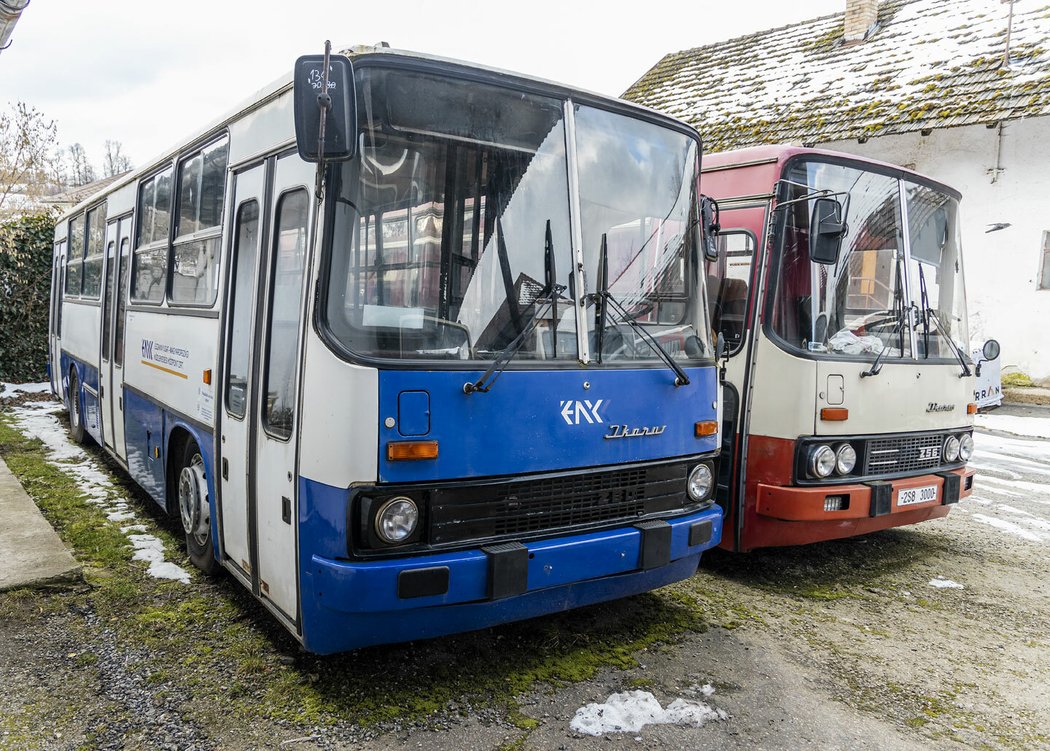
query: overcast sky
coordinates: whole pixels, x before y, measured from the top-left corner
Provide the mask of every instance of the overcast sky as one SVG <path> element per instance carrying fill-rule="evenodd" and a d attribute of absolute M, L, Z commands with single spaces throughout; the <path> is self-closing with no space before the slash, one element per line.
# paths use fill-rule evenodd
<path fill-rule="evenodd" d="M 543 0 L 518 3 L 412 0 L 377 2 L 310 0 L 241 0 L 32 0 L 15 27 L 11 47 L 0 53 L 0 106 L 22 99 L 57 121 L 63 146 L 81 142 L 94 166 L 100 169 L 105 139 L 119 140 L 135 166 L 141 165 L 229 110 L 290 69 L 297 55 L 321 52 L 326 37 L 337 47 L 385 41 L 396 47 L 467 60 L 537 76 L 611 95 L 619 95 L 664 54 L 844 10 L 846 0 L 732 0 L 725 2 L 646 0 L 629 4 Z"/>

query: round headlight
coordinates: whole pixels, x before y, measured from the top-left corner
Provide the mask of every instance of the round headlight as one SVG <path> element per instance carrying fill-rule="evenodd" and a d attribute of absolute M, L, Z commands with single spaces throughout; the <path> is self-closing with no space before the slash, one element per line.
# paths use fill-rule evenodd
<path fill-rule="evenodd" d="M 809 465 L 810 473 L 819 478 L 826 478 L 834 471 L 836 464 L 836 453 L 828 445 L 819 445 L 810 450 Z"/>
<path fill-rule="evenodd" d="M 692 500 L 698 502 L 707 499 L 711 494 L 714 487 L 714 480 L 711 468 L 706 464 L 698 464 L 690 473 L 687 483 L 687 493 Z"/>
<path fill-rule="evenodd" d="M 378 511 L 375 518 L 375 531 L 378 537 L 386 543 L 395 544 L 405 541 L 415 532 L 419 519 L 419 512 L 416 503 L 408 497 L 396 497 L 385 502 Z"/>
<path fill-rule="evenodd" d="M 948 436 L 943 445 L 943 458 L 946 463 L 953 463 L 958 461 L 960 453 L 960 440 L 954 436 Z"/>
<path fill-rule="evenodd" d="M 959 439 L 959 459 L 965 462 L 969 460 L 973 454 L 974 446 L 974 442 L 970 434 L 962 434 Z"/>
<path fill-rule="evenodd" d="M 836 453 L 836 471 L 841 475 L 847 475 L 851 473 L 855 467 L 857 458 L 855 449 L 849 443 L 845 443 L 838 446 Z"/>

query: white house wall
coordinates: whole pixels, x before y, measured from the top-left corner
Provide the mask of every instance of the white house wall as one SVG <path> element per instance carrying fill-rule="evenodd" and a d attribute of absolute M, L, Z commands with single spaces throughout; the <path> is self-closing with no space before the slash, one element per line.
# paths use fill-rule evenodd
<path fill-rule="evenodd" d="M 998 129 L 976 126 L 936 130 L 926 137 L 918 133 L 873 138 L 862 144 L 854 140 L 823 143 L 818 146 L 906 166 L 950 185 L 962 193 L 963 241 L 971 341 L 978 347 L 991 336 L 1001 341 L 1003 367 L 1013 366 L 1039 380 L 1050 377 L 1050 290 L 1037 290 L 1043 234 L 1050 227 L 1050 117 L 1010 122 L 1004 126 L 999 166 L 1002 170 L 993 184 L 993 169 L 996 165 Z M 990 224 L 1009 223 L 1007 228 L 987 234 Z"/>

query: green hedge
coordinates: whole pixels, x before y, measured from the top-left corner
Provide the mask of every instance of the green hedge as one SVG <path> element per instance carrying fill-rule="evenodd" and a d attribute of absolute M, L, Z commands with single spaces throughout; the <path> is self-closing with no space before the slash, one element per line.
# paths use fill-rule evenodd
<path fill-rule="evenodd" d="M 53 244 L 55 221 L 53 214 L 46 212 L 26 216 L 0 224 L 0 381 L 29 382 L 46 380 L 47 344 Z"/>

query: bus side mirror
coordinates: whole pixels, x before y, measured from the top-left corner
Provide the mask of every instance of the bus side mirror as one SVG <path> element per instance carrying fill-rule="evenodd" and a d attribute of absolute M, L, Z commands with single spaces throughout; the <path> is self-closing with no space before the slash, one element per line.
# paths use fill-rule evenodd
<path fill-rule="evenodd" d="M 294 123 L 298 153 L 304 161 L 316 163 L 322 161 L 346 161 L 355 155 L 357 143 L 356 91 L 352 61 L 343 55 L 330 55 L 327 79 L 327 91 L 325 90 L 324 55 L 306 55 L 298 58 L 295 64 L 293 78 Z M 320 142 L 320 122 L 322 109 L 326 110 L 323 151 Z"/>
<path fill-rule="evenodd" d="M 825 265 L 833 265 L 837 263 L 841 250 L 842 240 L 847 230 L 842 205 L 835 198 L 819 198 L 815 200 L 810 223 L 810 261 Z"/>
<path fill-rule="evenodd" d="M 975 375 L 979 377 L 981 374 L 981 363 L 995 360 L 1000 356 L 1001 350 L 999 342 L 994 339 L 988 339 L 985 343 L 982 349 L 982 358 L 975 366 Z"/>
<path fill-rule="evenodd" d="M 718 240 L 718 235 L 720 231 L 720 218 L 718 205 L 716 201 L 708 196 L 701 196 L 701 219 L 704 256 L 707 261 L 714 262 L 719 259 Z"/>

